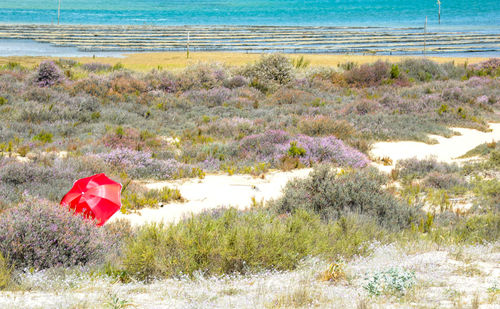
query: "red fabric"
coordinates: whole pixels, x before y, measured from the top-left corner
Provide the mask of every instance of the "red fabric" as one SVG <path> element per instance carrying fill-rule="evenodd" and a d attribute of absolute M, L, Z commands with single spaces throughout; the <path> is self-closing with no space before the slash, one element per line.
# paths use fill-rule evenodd
<path fill-rule="evenodd" d="M 121 208 L 121 193 L 122 185 L 110 179 L 103 173 L 80 179 L 75 182 L 72 188 L 62 199 L 60 204 L 74 210 L 76 214 L 82 214 L 86 217 L 97 220 L 97 225 L 101 226 L 114 214 Z"/>

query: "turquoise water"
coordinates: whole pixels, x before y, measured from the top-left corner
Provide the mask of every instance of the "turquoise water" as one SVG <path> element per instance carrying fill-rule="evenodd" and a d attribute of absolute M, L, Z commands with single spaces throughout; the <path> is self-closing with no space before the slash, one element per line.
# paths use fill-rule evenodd
<path fill-rule="evenodd" d="M 442 0 L 441 17 L 441 25 L 438 25 L 438 7 L 435 0 L 330 0 L 278 1 L 220 0 L 216 1 L 204 0 L 193 1 L 187 0 L 61 0 L 61 24 L 142 24 L 165 25 L 290 25 L 313 26 L 341 26 L 422 27 L 426 16 L 428 17 L 428 25 L 431 30 L 448 29 L 482 31 L 498 33 L 500 29 L 500 0 L 494 0 Z M 57 23 L 57 0 L 0 0 L 0 23 Z"/>

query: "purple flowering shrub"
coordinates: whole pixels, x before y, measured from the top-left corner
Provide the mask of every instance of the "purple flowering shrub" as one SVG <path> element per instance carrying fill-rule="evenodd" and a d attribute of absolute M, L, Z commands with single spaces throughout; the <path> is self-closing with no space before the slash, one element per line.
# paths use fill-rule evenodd
<path fill-rule="evenodd" d="M 137 151 L 125 148 L 117 148 L 108 153 L 101 153 L 94 156 L 104 161 L 104 163 L 110 166 L 116 170 L 125 170 L 128 175 L 134 178 L 144 178 L 167 179 L 186 177 L 194 173 L 192 166 L 178 162 L 174 159 L 159 160 L 153 158 L 151 152 L 141 151 Z"/>
<path fill-rule="evenodd" d="M 152 133 L 146 130 L 140 131 L 134 128 L 126 128 L 118 127 L 115 131 L 107 133 L 102 139 L 101 142 L 106 146 L 114 149 L 121 148 L 126 148 L 136 150 L 150 150 L 157 149 L 164 146 L 161 140 Z"/>
<path fill-rule="evenodd" d="M 37 83 L 40 87 L 45 87 L 54 85 L 61 82 L 64 76 L 59 68 L 54 62 L 50 61 L 45 61 L 40 63 L 35 79 Z"/>
<path fill-rule="evenodd" d="M 53 160 L 46 158 L 47 163 L 39 162 L 20 162 L 14 159 L 8 158 L 6 159 L 0 159 L 0 202 L 11 203 L 18 202 L 22 193 L 25 192 L 32 196 L 41 197 L 54 201 L 59 201 L 71 186 L 74 180 L 88 176 L 103 170 L 96 164 L 94 169 L 82 159 L 63 159 L 57 158 Z"/>
<path fill-rule="evenodd" d="M 107 250 L 113 247 L 114 238 L 105 234 L 105 230 L 96 226 L 93 222 L 74 215 L 67 208 L 42 200 L 29 198 L 21 204 L 4 212 L 0 218 L 0 252 L 17 268 L 32 267 L 36 269 L 43 269 L 58 266 L 64 266 L 85 265 L 91 263 L 99 263 L 104 260 Z"/>
<path fill-rule="evenodd" d="M 295 142 L 296 147 L 303 148 L 306 152 L 298 158 L 304 166 L 310 166 L 314 163 L 325 162 L 332 162 L 343 166 L 364 167 L 370 162 L 364 154 L 353 148 L 344 144 L 342 141 L 333 136 L 317 137 L 312 137 L 304 135 L 299 135 L 292 137 L 286 132 L 279 130 L 271 130 L 264 133 L 247 136 L 240 141 L 240 156 L 246 159 L 252 159 L 256 161 L 269 163 L 276 166 L 281 159 L 288 153 L 291 143 Z"/>
<path fill-rule="evenodd" d="M 499 75 L 500 73 L 500 58 L 492 58 L 485 61 L 479 63 L 468 65 L 468 69 L 479 75 Z"/>
<path fill-rule="evenodd" d="M 211 107 L 216 106 L 220 106 L 231 98 L 232 94 L 231 90 L 227 88 L 223 87 L 217 87 L 208 90 L 204 89 L 196 90 L 191 90 L 184 93 L 184 96 L 188 98 L 192 103 L 197 104 L 201 104 L 206 105 Z"/>

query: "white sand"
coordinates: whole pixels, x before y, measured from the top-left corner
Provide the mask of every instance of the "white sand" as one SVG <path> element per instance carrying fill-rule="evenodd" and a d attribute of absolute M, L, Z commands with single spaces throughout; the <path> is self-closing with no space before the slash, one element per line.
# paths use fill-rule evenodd
<path fill-rule="evenodd" d="M 474 129 L 458 128 L 450 128 L 455 131 L 461 134 L 448 138 L 441 136 L 433 135 L 429 135 L 430 138 L 437 140 L 438 144 L 428 144 L 420 142 L 409 141 L 389 142 L 380 142 L 373 145 L 371 152 L 372 158 L 382 158 L 387 157 L 393 160 L 393 166 L 387 166 L 375 165 L 380 169 L 387 172 L 391 170 L 398 160 L 411 158 L 415 157 L 419 159 L 423 159 L 434 156 L 436 160 L 451 163 L 464 161 L 456 158 L 463 155 L 468 151 L 483 143 L 500 140 L 500 123 L 490 123 L 489 125 L 491 132 L 482 132 Z"/>
<path fill-rule="evenodd" d="M 252 206 L 252 197 L 258 202 L 265 202 L 277 198 L 281 195 L 283 188 L 289 180 L 296 178 L 304 178 L 310 173 L 311 169 L 300 169 L 287 172 L 282 172 L 276 171 L 266 174 L 264 179 L 248 175 L 235 175 L 231 176 L 222 174 L 208 175 L 203 179 L 191 179 L 179 181 L 170 181 L 158 182 L 146 184 L 147 189 L 160 189 L 166 186 L 179 189 L 182 196 L 188 202 L 182 203 L 171 203 L 156 209 L 146 208 L 141 210 L 136 213 L 124 215 L 120 213 L 113 216 L 109 222 L 122 218 L 126 218 L 134 225 L 141 225 L 150 222 L 176 222 L 184 217 L 201 212 L 204 210 L 217 208 L 221 206 L 232 206 L 240 209 L 244 209 Z"/>

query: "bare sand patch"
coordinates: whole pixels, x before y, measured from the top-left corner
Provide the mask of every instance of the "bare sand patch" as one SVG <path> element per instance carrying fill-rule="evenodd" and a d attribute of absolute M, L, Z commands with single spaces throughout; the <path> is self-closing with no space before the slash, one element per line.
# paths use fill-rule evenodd
<path fill-rule="evenodd" d="M 299 169 L 286 172 L 276 171 L 265 174 L 263 178 L 250 175 L 232 175 L 216 174 L 208 175 L 203 179 L 193 179 L 144 183 L 148 189 L 160 189 L 165 187 L 176 188 L 179 190 L 182 196 L 187 202 L 183 203 L 169 203 L 160 208 L 147 208 L 140 210 L 135 213 L 126 215 L 119 213 L 115 215 L 109 222 L 123 218 L 129 220 L 132 225 L 141 225 L 150 222 L 166 222 L 164 223 L 176 222 L 185 217 L 215 208 L 231 206 L 240 209 L 245 209 L 251 207 L 255 203 L 265 203 L 271 199 L 277 198 L 282 194 L 282 190 L 287 182 L 295 178 L 303 178 L 307 177 L 312 169 Z"/>
<path fill-rule="evenodd" d="M 437 144 L 427 144 L 422 142 L 408 141 L 386 142 L 379 142 L 374 144 L 371 151 L 372 158 L 390 158 L 392 161 L 392 165 L 385 166 L 378 164 L 374 164 L 381 170 L 387 172 L 394 168 L 395 164 L 399 160 L 411 158 L 423 159 L 433 157 L 440 161 L 451 163 L 455 162 L 460 163 L 467 160 L 458 158 L 468 151 L 481 144 L 488 142 L 496 141 L 500 140 L 500 123 L 489 123 L 491 131 L 487 132 L 482 132 L 477 130 L 464 128 L 452 128 L 450 129 L 457 132 L 461 135 L 456 135 L 449 138 L 435 135 L 429 135 L 430 138 L 436 140 Z"/>

